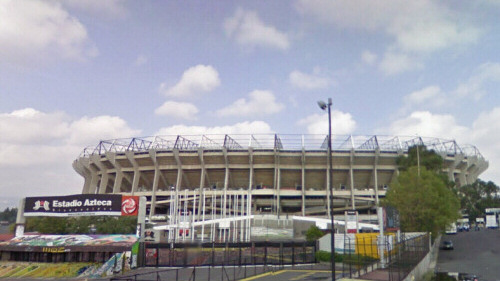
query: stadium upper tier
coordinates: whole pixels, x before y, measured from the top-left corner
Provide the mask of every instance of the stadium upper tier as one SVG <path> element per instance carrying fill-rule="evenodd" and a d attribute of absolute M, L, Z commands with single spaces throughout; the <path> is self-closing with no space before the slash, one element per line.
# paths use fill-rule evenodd
<path fill-rule="evenodd" d="M 328 173 L 327 135 L 178 135 L 108 140 L 99 142 L 96 146 L 85 148 L 78 159 L 74 161 L 73 167 L 85 179 L 83 193 L 119 193 L 147 196 L 151 214 L 165 213 L 171 201 L 172 191 L 187 192 L 186 196 L 200 204 L 200 198 L 215 196 L 240 196 L 250 201 L 254 212 L 313 214 L 326 214 L 329 207 L 329 191 L 331 174 L 334 192 L 334 206 L 337 211 L 353 208 L 360 209 L 371 209 L 383 195 L 397 173 L 396 161 L 399 156 L 407 154 L 408 148 L 417 145 L 424 145 L 440 154 L 444 160 L 444 172 L 459 185 L 471 184 L 488 167 L 488 163 L 475 146 L 459 146 L 455 141 L 435 138 L 391 136 L 332 136 L 332 153 L 333 165 L 332 174 Z M 218 212 L 226 207 L 226 199 L 208 204 L 206 208 L 212 208 Z"/>

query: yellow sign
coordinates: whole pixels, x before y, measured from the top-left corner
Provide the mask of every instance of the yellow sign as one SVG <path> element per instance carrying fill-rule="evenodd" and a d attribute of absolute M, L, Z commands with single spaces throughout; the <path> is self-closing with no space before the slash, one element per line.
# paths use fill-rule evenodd
<path fill-rule="evenodd" d="M 42 250 L 42 252 L 49 253 L 62 253 L 66 252 L 65 248 L 63 247 L 43 247 Z"/>

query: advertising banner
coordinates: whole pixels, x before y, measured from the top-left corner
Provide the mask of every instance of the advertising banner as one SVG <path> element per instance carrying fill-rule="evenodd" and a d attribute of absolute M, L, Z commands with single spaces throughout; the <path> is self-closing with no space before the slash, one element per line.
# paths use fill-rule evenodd
<path fill-rule="evenodd" d="M 136 196 L 128 196 L 105 194 L 81 194 L 77 195 L 42 197 L 26 197 L 24 209 L 24 216 L 46 216 L 59 217 L 82 216 L 100 215 L 109 216 L 137 216 L 139 204 L 139 198 Z"/>
<path fill-rule="evenodd" d="M 357 233 L 358 231 L 358 212 L 354 210 L 350 211 L 346 211 L 345 214 L 345 225 L 346 233 Z"/>

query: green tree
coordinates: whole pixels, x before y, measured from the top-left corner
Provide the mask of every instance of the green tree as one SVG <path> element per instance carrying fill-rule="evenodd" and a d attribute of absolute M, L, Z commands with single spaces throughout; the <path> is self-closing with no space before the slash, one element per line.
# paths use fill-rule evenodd
<path fill-rule="evenodd" d="M 469 215 L 470 222 L 474 222 L 477 217 L 483 217 L 485 214 L 485 208 L 500 208 L 500 199 L 497 195 L 499 188 L 496 184 L 490 181 L 486 182 L 479 179 L 472 184 L 463 186 L 458 188 L 458 192 L 460 199 L 461 204 L 461 208 Z"/>
<path fill-rule="evenodd" d="M 310 242 L 315 241 L 322 237 L 324 234 L 316 225 L 312 225 L 306 232 L 306 240 Z"/>
<path fill-rule="evenodd" d="M 2 212 L 0 212 L 0 221 L 6 221 L 10 223 L 11 223 L 15 222 L 17 214 L 17 208 L 7 208 Z"/>
<path fill-rule="evenodd" d="M 426 146 L 422 145 L 415 145 L 408 148 L 408 154 L 398 157 L 396 162 L 400 171 L 407 171 L 410 167 L 417 166 L 420 161 L 420 166 L 425 168 L 430 171 L 433 171 L 437 173 L 441 173 L 442 171 L 444 161 L 442 157 L 437 153 L 433 150 L 428 150 Z"/>
<path fill-rule="evenodd" d="M 406 171 L 402 171 L 395 181 L 392 183 L 391 188 L 387 191 L 384 203 L 394 207 L 399 211 L 401 227 L 403 231 L 427 231 L 435 234 L 444 230 L 446 226 L 455 221 L 459 218 L 459 213 L 460 203 L 458 198 L 455 193 L 451 190 L 437 173 L 426 169 L 425 167 L 421 167 L 420 176 L 418 176 L 418 167 L 409 167 Z"/>
<path fill-rule="evenodd" d="M 132 234 L 136 232 L 137 217 L 117 217 L 95 216 L 86 216 L 82 217 L 59 218 L 55 217 L 38 217 L 28 218 L 26 222 L 26 232 L 38 232 L 44 234 L 89 234 L 91 225 L 95 225 L 97 234 Z"/>

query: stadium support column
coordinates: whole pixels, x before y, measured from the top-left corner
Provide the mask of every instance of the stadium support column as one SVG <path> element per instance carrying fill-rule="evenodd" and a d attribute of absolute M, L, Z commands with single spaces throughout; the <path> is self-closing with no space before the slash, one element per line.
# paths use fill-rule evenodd
<path fill-rule="evenodd" d="M 91 180 L 90 185 L 88 190 L 90 194 L 95 194 L 97 191 L 97 185 L 99 180 L 99 176 L 96 170 L 95 169 L 91 169 Z"/>
<path fill-rule="evenodd" d="M 178 224 L 179 206 L 179 190 L 181 186 L 182 182 L 182 178 L 183 174 L 182 165 L 180 161 L 179 154 L 179 150 L 177 149 L 173 149 L 174 156 L 176 160 L 177 164 L 178 171 L 177 176 L 175 190 L 174 211 L 174 224 Z M 179 233 L 178 229 L 174 229 L 174 241 L 177 240 Z"/>
<path fill-rule="evenodd" d="M 201 147 L 198 151 L 198 155 L 199 157 L 201 170 L 200 173 L 200 182 L 199 186 L 200 194 L 199 196 L 201 197 L 202 191 L 205 186 L 206 175 L 206 171 L 205 166 L 203 155 L 203 150 Z M 200 217 L 200 210 L 204 210 L 202 209 L 202 205 L 204 202 L 202 204 L 202 200 L 200 199 L 199 201 L 198 214 L 198 221 Z M 203 195 L 203 201 L 204 199 L 205 198 Z"/>
<path fill-rule="evenodd" d="M 105 194 L 108 182 L 109 176 L 107 170 L 107 168 L 100 162 L 101 156 L 99 155 L 92 155 L 90 158 L 91 162 L 95 164 L 99 169 L 101 173 L 101 181 L 100 181 L 98 193 L 101 194 Z"/>
<path fill-rule="evenodd" d="M 155 215 L 156 203 L 156 193 L 158 185 L 160 174 L 161 173 L 160 169 L 156 166 L 155 168 L 154 175 L 152 191 L 151 205 L 150 210 L 149 216 L 150 220 L 152 215 L 153 216 Z"/>
<path fill-rule="evenodd" d="M 149 154 L 154 164 L 154 174 L 152 190 L 151 204 L 150 209 L 149 217 L 151 220 L 151 217 L 155 215 L 156 203 L 156 194 L 159 182 L 160 174 L 161 172 L 158 165 L 156 156 L 156 152 L 155 150 L 151 150 L 150 149 Z"/>
<path fill-rule="evenodd" d="M 95 167 L 90 163 L 90 159 L 84 159 L 84 167 L 89 171 L 91 178 L 88 187 L 84 187 L 83 193 L 94 194 L 96 193 L 99 180 L 99 176 L 97 171 Z M 85 184 L 86 185 L 87 184 L 87 180 L 86 179 Z"/>
<path fill-rule="evenodd" d="M 250 169 L 249 176 L 249 182 L 247 198 L 246 214 L 247 216 L 251 216 L 252 208 L 251 204 L 252 200 L 252 190 L 254 175 L 253 151 L 253 148 L 249 146 L 248 150 L 249 152 L 249 165 Z M 250 236 L 251 220 L 249 217 L 246 221 L 245 241 L 249 241 L 250 240 Z"/>
<path fill-rule="evenodd" d="M 350 180 L 351 198 L 351 204 L 352 210 L 355 210 L 356 206 L 355 207 L 355 202 L 354 183 L 354 173 L 353 169 L 354 161 L 354 149 L 351 149 L 350 156 L 350 164 L 349 168 Z"/>
<path fill-rule="evenodd" d="M 131 191 L 132 195 L 136 193 L 134 192 L 137 192 L 139 183 L 141 177 L 141 173 L 138 165 L 134 158 L 134 152 L 132 151 L 126 151 L 125 154 L 130 163 L 133 167 L 134 171 L 134 174 L 132 182 L 132 186 Z"/>
<path fill-rule="evenodd" d="M 275 161 L 275 165 L 274 180 L 275 185 L 273 189 L 273 192 L 276 196 L 276 204 L 275 202 L 276 209 L 276 213 L 279 219 L 280 215 L 280 190 L 281 186 L 280 165 L 280 161 L 279 152 L 275 146 L 274 154 L 275 158 L 274 163 Z"/>
<path fill-rule="evenodd" d="M 132 185 L 131 193 L 133 196 L 135 192 L 137 192 L 139 182 L 140 178 L 140 172 L 138 168 L 134 168 L 134 173 Z"/>
<path fill-rule="evenodd" d="M 16 219 L 15 232 L 15 237 L 21 236 L 24 235 L 25 223 L 24 211 L 25 207 L 25 198 L 22 198 L 19 202 L 17 215 Z"/>
<path fill-rule="evenodd" d="M 302 148 L 301 167 L 301 186 L 302 206 L 302 216 L 304 216 L 306 215 L 305 210 L 306 207 L 305 200 L 305 157 L 304 137 L 305 136 L 302 136 Z"/>
<path fill-rule="evenodd" d="M 227 192 L 229 181 L 229 166 L 227 154 L 227 149 L 223 147 L 223 151 L 225 163 L 225 173 L 224 184 L 223 197 L 221 209 L 223 218 L 226 218 L 226 214 L 227 210 L 226 211 L 227 201 Z"/>
<path fill-rule="evenodd" d="M 124 179 L 131 185 L 133 184 L 133 179 L 131 179 L 130 175 L 124 173 L 122 167 L 116 159 L 116 154 L 114 153 L 106 153 L 107 158 L 108 158 L 113 165 L 116 171 L 115 182 L 114 181 L 113 193 L 117 193 L 121 192 L 122 182 L 123 178 Z"/>
<path fill-rule="evenodd" d="M 75 170 L 78 173 L 83 177 L 84 177 L 84 185 L 82 191 L 83 194 L 87 194 L 90 193 L 90 188 L 92 180 L 92 173 L 89 168 L 86 167 L 82 162 L 83 161 L 74 161 L 72 165 Z M 88 159 L 86 159 L 86 160 L 88 164 Z M 85 159 L 86 158 L 81 158 L 81 159 Z"/>
<path fill-rule="evenodd" d="M 123 177 L 123 173 L 120 172 L 116 172 L 114 184 L 113 189 L 113 194 L 119 193 L 122 190 L 120 190 L 122 183 Z"/>
<path fill-rule="evenodd" d="M 99 187 L 99 194 L 105 194 L 106 192 L 107 185 L 109 177 L 107 171 L 102 171 L 101 177 L 101 181 Z"/>
<path fill-rule="evenodd" d="M 378 184 L 378 165 L 380 153 L 380 149 L 377 147 L 375 151 L 375 156 L 373 174 L 374 185 L 375 195 L 375 202 L 377 206 L 379 205 L 379 201 Z"/>

